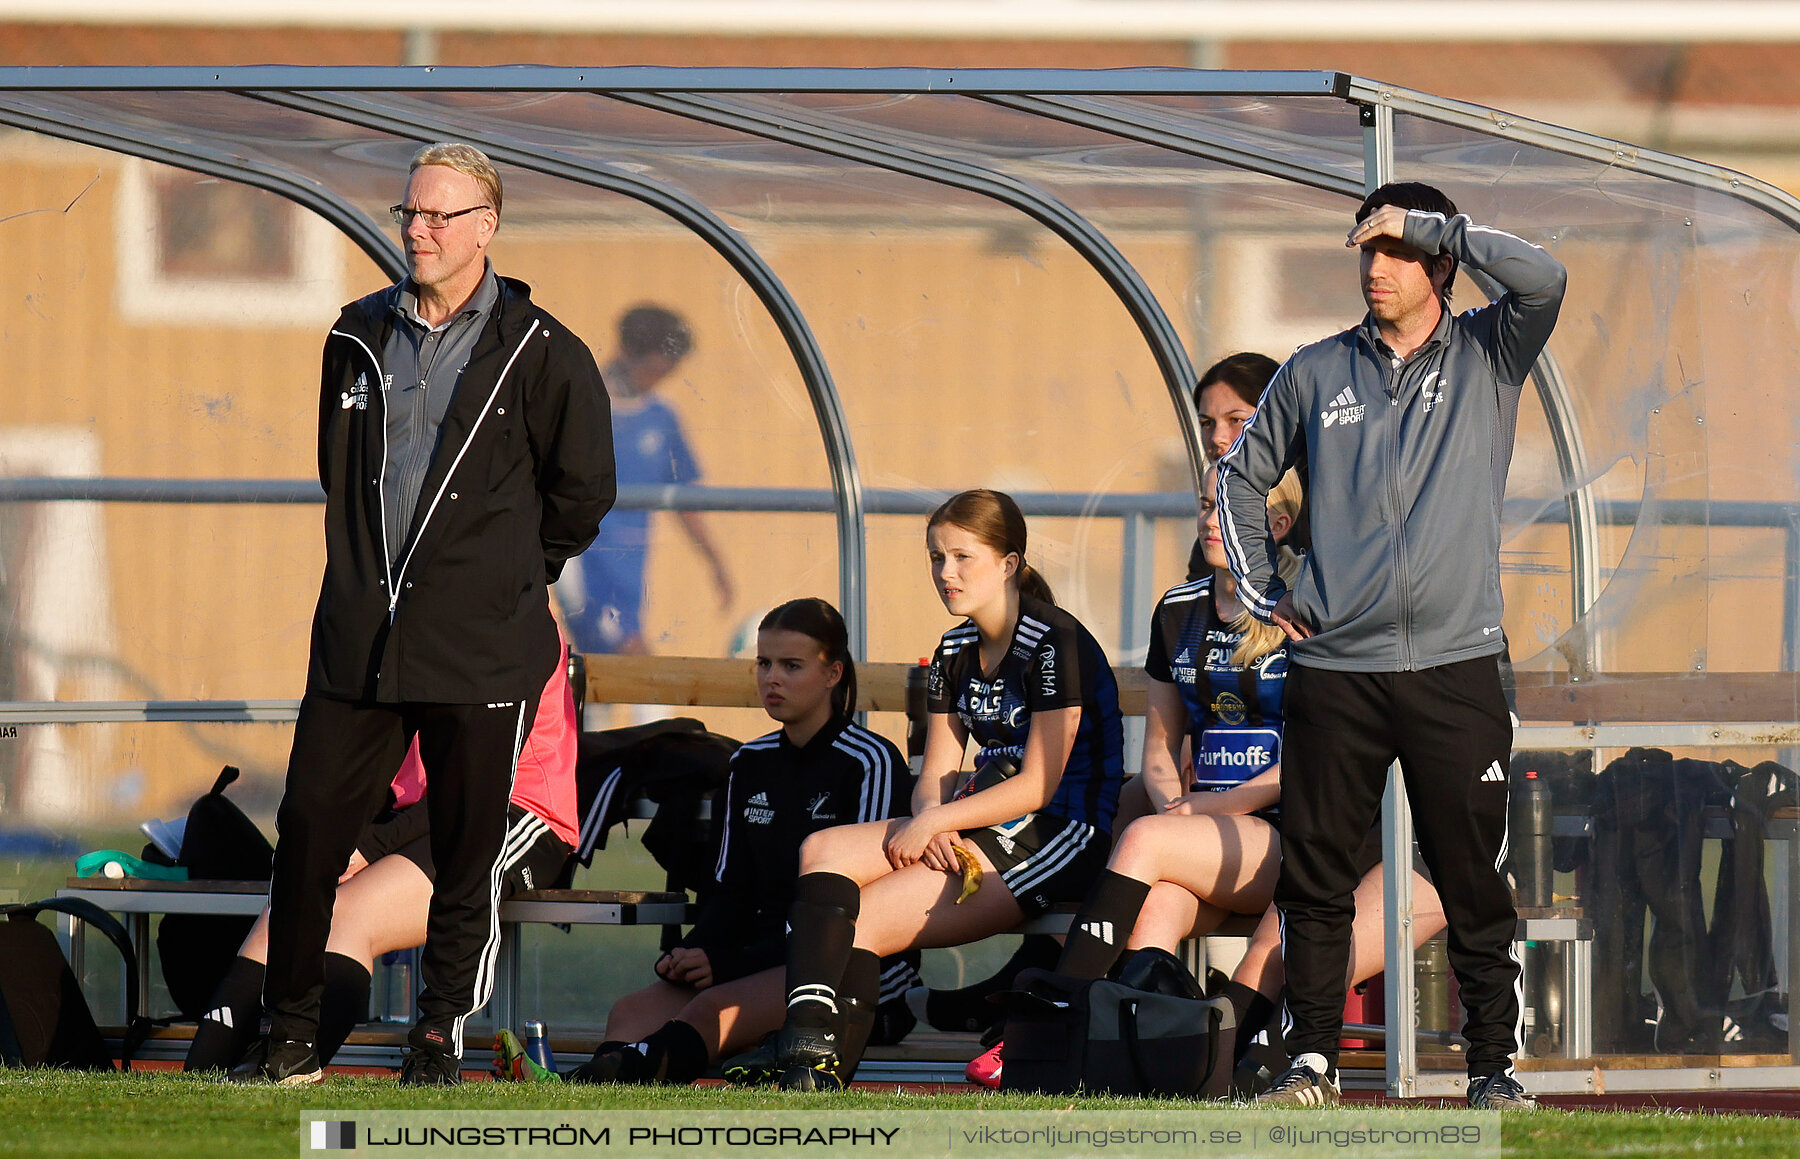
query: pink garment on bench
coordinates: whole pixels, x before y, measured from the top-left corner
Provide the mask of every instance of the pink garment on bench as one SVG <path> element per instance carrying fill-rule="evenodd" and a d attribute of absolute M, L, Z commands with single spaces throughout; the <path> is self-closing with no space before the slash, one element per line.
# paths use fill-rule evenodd
<path fill-rule="evenodd" d="M 573 848 L 578 839 L 575 771 L 577 760 L 579 722 L 573 692 L 567 678 L 568 648 L 565 642 L 562 655 L 540 697 L 534 722 L 521 750 L 514 779 L 511 801 L 543 819 L 557 836 Z M 396 808 L 403 808 L 421 801 L 426 791 L 426 776 L 415 737 L 391 786 Z"/>

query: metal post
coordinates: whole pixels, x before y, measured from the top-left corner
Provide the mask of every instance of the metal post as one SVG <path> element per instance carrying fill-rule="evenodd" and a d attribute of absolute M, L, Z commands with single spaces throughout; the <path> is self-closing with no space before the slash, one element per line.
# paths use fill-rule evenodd
<path fill-rule="evenodd" d="M 1397 763 L 1391 768 L 1383 808 L 1384 890 L 1385 906 L 1386 1090 L 1393 1097 L 1412 1097 L 1417 1091 L 1417 1005 L 1413 957 L 1412 822 L 1401 772 Z M 1363 128 L 1365 192 L 1371 192 L 1394 179 L 1393 110 L 1381 104 L 1361 105 L 1358 118 Z"/>
<path fill-rule="evenodd" d="M 1787 967 L 1785 981 L 1789 996 L 1788 1011 L 1788 1045 L 1791 1062 L 1800 1066 L 1800 986 L 1795 985 L 1800 976 L 1800 816 L 1788 823 L 1785 835 L 1788 855 L 1786 889 Z"/>
<path fill-rule="evenodd" d="M 1417 1016 L 1413 953 L 1413 893 L 1412 822 L 1399 763 L 1392 765 L 1383 804 L 1384 830 L 1383 834 L 1385 923 L 1386 1091 L 1392 1097 L 1413 1097 L 1417 1083 Z"/>
<path fill-rule="evenodd" d="M 1150 516 L 1141 512 L 1126 515 L 1122 520 L 1122 545 L 1120 661 L 1124 663 L 1140 663 L 1149 642 L 1149 617 L 1156 601 L 1155 572 L 1155 524 Z"/>
<path fill-rule="evenodd" d="M 1155 582 L 1155 523 L 1146 513 L 1127 514 L 1121 521 L 1122 540 L 1121 611 L 1118 663 L 1141 665 L 1147 652 L 1150 628 L 1149 619 L 1157 596 Z M 1125 718 L 1123 734 L 1125 767 L 1128 774 L 1141 773 L 1146 720 L 1139 715 Z"/>

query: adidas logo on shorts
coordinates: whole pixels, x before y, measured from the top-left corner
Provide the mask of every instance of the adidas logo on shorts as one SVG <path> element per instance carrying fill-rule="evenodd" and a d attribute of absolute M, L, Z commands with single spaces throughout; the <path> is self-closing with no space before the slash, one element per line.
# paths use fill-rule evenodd
<path fill-rule="evenodd" d="M 1506 774 L 1501 767 L 1500 763 L 1496 760 L 1485 770 L 1480 779 L 1481 782 L 1505 782 L 1507 778 Z"/>

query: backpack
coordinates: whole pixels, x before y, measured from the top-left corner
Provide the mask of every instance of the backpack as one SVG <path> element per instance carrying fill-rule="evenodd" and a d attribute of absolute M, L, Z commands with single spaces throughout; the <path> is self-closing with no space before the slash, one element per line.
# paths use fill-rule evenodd
<path fill-rule="evenodd" d="M 187 867 L 190 880 L 232 880 L 269 881 L 272 875 L 273 849 L 260 830 L 223 791 L 241 776 L 238 767 L 226 765 L 209 792 L 197 799 L 189 811 L 177 864 Z M 197 1021 L 203 1018 L 218 987 L 255 921 L 254 917 L 183 914 L 163 915 L 155 939 L 170 997 L 185 1018 Z"/>
<path fill-rule="evenodd" d="M 125 1067 L 150 1030 L 149 1021 L 140 1015 L 136 954 L 121 923 L 92 903 L 80 898 L 53 898 L 33 903 L 0 907 L 0 989 L 0 1064 L 9 1067 L 49 1067 L 91 1070 L 112 1070 L 115 1062 L 95 1023 L 83 993 L 53 933 L 36 919 L 39 912 L 54 911 L 71 915 L 103 932 L 122 955 L 129 1022 L 119 1057 Z"/>
<path fill-rule="evenodd" d="M 1015 991 L 1004 995 L 1008 1009 L 1002 1053 L 1002 1089 L 1056 1094 L 1085 1093 L 1218 1099 L 1228 1096 L 1231 1077 L 1230 1049 L 1236 1025 L 1228 999 L 1204 999 L 1197 983 L 1177 959 L 1163 950 L 1140 950 L 1120 968 L 1121 980 L 1083 979 L 1039 969 L 1022 971 Z"/>

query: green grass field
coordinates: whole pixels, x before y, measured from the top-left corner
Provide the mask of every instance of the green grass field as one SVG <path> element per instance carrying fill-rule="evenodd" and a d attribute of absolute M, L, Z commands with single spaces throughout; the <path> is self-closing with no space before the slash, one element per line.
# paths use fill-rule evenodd
<path fill-rule="evenodd" d="M 831 1097 L 720 1090 L 520 1086 L 475 1082 L 447 1091 L 401 1091 L 387 1078 L 332 1078 L 320 1086 L 299 1089 L 229 1088 L 176 1074 L 88 1075 L 45 1072 L 0 1072 L 0 1156 L 177 1156 L 181 1159 L 252 1159 L 263 1156 L 293 1157 L 298 1151 L 297 1113 L 309 1109 L 354 1110 L 616 1110 L 647 1111 L 853 1109 L 874 1111 L 936 1109 L 1049 1111 L 1069 1108 L 1071 1099 L 982 1093 L 929 1095 L 859 1091 Z M 1508 1156 L 1618 1156 L 1713 1155 L 1790 1157 L 1800 1153 L 1800 1121 L 1776 1118 L 1545 1110 L 1504 1120 L 1504 1153 Z M 1334 1115 L 1373 1114 L 1385 1122 L 1404 1123 L 1413 1110 L 1304 1111 L 1324 1124 Z M 1169 1110 L 1173 1104 L 1152 1100 L 1080 1099 L 1092 1108 Z"/>

